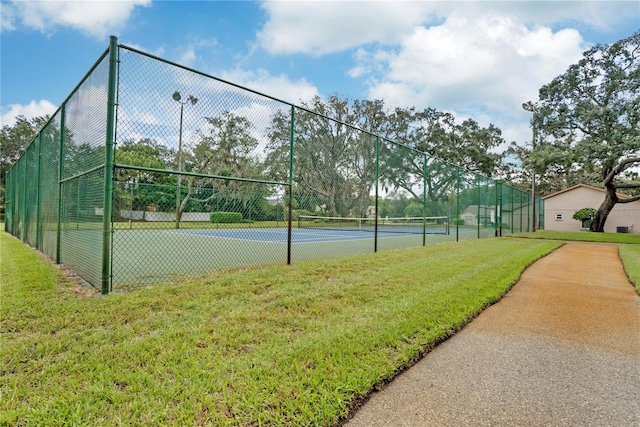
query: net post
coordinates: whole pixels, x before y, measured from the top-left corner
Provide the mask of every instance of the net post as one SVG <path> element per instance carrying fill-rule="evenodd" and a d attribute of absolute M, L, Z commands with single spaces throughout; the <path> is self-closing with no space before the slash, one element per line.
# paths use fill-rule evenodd
<path fill-rule="evenodd" d="M 291 265 L 292 247 L 292 222 L 293 188 L 294 158 L 294 149 L 295 127 L 295 109 L 294 105 L 291 105 L 290 135 L 289 160 L 289 180 L 288 184 L 289 196 L 288 207 L 287 252 L 287 265 Z"/>
<path fill-rule="evenodd" d="M 105 152 L 104 183 L 103 214 L 103 222 L 102 226 L 103 230 L 102 249 L 102 277 L 101 290 L 102 294 L 109 294 L 111 286 L 111 258 L 112 254 L 111 239 L 112 200 L 113 192 L 113 181 L 115 129 L 117 76 L 118 48 L 118 44 L 117 37 L 111 35 L 109 49 L 109 68 L 108 83 Z"/>

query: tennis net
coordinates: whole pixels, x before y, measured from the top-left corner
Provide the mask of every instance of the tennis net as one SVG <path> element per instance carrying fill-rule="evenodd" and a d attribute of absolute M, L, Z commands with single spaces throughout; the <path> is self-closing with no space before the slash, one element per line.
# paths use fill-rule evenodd
<path fill-rule="evenodd" d="M 378 218 L 377 228 L 379 232 L 422 234 L 449 234 L 450 230 L 449 218 L 446 216 L 436 216 L 432 217 L 416 217 Z M 341 217 L 317 216 L 300 215 L 298 219 L 298 228 L 303 229 L 309 229 L 376 232 L 376 218 L 363 218 Z"/>

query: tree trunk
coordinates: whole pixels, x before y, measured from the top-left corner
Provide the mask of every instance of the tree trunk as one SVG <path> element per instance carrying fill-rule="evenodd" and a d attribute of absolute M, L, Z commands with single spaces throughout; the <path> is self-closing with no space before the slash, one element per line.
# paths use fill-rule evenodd
<path fill-rule="evenodd" d="M 179 229 L 182 215 L 184 210 L 192 195 L 193 191 L 193 179 L 187 181 L 188 183 L 188 190 L 187 194 L 178 207 L 176 214 L 175 225 L 175 229 Z"/>
<path fill-rule="evenodd" d="M 598 209 L 594 217 L 590 227 L 590 231 L 595 232 L 604 232 L 604 227 L 609 214 L 612 209 L 618 201 L 618 200 L 614 186 L 607 185 L 605 188 L 606 194 L 605 199 L 601 205 Z"/>
<path fill-rule="evenodd" d="M 182 214 L 182 210 L 180 209 L 176 212 L 175 225 L 175 229 L 179 229 L 180 227 L 180 223 Z"/>

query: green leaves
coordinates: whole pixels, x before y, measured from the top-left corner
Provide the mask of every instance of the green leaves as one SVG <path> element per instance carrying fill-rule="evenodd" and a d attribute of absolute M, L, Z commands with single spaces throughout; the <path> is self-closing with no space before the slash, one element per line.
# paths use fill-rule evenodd
<path fill-rule="evenodd" d="M 572 217 L 572 218 L 580 221 L 587 220 L 592 220 L 594 217 L 596 213 L 596 209 L 592 208 L 582 208 L 574 213 Z"/>
<path fill-rule="evenodd" d="M 577 64 L 573 65 L 562 75 L 540 89 L 540 107 L 534 123 L 542 133 L 543 138 L 563 144 L 567 151 L 573 151 L 581 164 L 576 167 L 589 163 L 613 167 L 619 162 L 622 157 L 631 155 L 640 151 L 640 140 L 638 136 L 640 97 L 638 90 L 640 86 L 640 31 L 629 38 L 617 42 L 610 46 L 598 45 L 584 53 L 584 58 Z"/>
<path fill-rule="evenodd" d="M 5 124 L 0 131 L 0 187 L 3 189 L 2 194 L 4 194 L 5 183 L 6 177 L 5 173 L 17 160 L 34 138 L 37 131 L 48 121 L 48 116 L 38 117 L 28 119 L 21 115 L 16 118 L 15 124 L 11 126 Z"/>
<path fill-rule="evenodd" d="M 577 176 L 583 178 L 583 182 L 591 184 L 600 181 L 606 190 L 606 198 L 594 217 L 595 230 L 602 231 L 608 214 L 616 203 L 625 203 L 616 197 L 617 188 L 632 192 L 640 189 L 640 182 L 629 180 L 628 170 L 640 164 L 640 31 L 631 36 L 610 45 L 598 45 L 585 52 L 582 60 L 570 67 L 567 72 L 541 88 L 539 106 L 534 115 L 533 124 L 541 136 L 537 156 L 541 157 L 547 173 L 542 179 L 541 189 L 560 175 L 562 186 L 555 191 L 577 183 L 568 181 L 567 176 Z M 595 179 L 596 168 L 600 170 L 599 179 Z"/>

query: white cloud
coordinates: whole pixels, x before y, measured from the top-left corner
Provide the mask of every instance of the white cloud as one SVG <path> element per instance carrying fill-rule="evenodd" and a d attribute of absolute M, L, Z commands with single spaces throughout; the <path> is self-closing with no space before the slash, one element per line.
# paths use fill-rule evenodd
<path fill-rule="evenodd" d="M 402 38 L 410 35 L 416 26 L 439 24 L 452 13 L 462 12 L 471 17 L 486 14 L 495 14 L 507 16 L 530 27 L 559 25 L 580 22 L 598 30 L 611 31 L 620 23 L 638 16 L 637 2 L 630 1 L 432 1 L 278 1 L 265 1 L 261 5 L 267 16 L 267 21 L 257 34 L 258 44 L 270 53 L 283 54 L 303 53 L 317 55 L 341 51 L 373 43 L 388 45 L 397 44 Z"/>
<path fill-rule="evenodd" d="M 388 70 L 385 78 L 388 82 L 409 84 L 426 104 L 457 101 L 466 103 L 479 102 L 499 104 L 525 96 L 532 97 L 540 86 L 565 70 L 568 65 L 577 61 L 586 46 L 576 30 L 563 30 L 555 33 L 544 27 L 531 30 L 509 17 L 497 15 L 487 15 L 474 18 L 452 15 L 441 25 L 428 28 L 416 27 L 411 35 L 404 38 L 398 52 L 386 52 L 376 57 L 387 64 Z"/>
<path fill-rule="evenodd" d="M 74 28 L 94 37 L 102 39 L 119 28 L 129 19 L 136 6 L 148 6 L 152 0 L 74 1 L 47 1 L 41 0 L 23 1 L 13 0 L 9 2 L 2 2 L 2 30 L 13 30 L 20 26 L 35 29 L 45 33 L 53 31 L 59 26 Z"/>
<path fill-rule="evenodd" d="M 188 48 L 180 54 L 179 58 L 177 62 L 182 65 L 189 67 L 193 66 L 197 58 L 197 56 L 194 49 L 190 48 Z"/>
<path fill-rule="evenodd" d="M 340 51 L 372 42 L 391 43 L 397 42 L 415 26 L 436 15 L 440 10 L 450 6 L 439 2 L 404 2 L 400 4 L 389 1 L 347 1 L 343 2 L 331 1 L 275 1 L 262 3 L 262 7 L 267 13 L 269 19 L 257 35 L 259 44 L 269 52 L 282 54 L 301 53 L 322 54 Z"/>
<path fill-rule="evenodd" d="M 224 71 L 220 77 L 223 79 L 248 88 L 291 103 L 297 104 L 301 101 L 309 100 L 318 94 L 318 89 L 304 78 L 297 81 L 291 81 L 286 75 L 274 76 L 270 75 L 266 70 L 262 69 L 255 71 L 250 71 L 239 69 Z"/>
<path fill-rule="evenodd" d="M 494 13 L 507 14 L 520 21 L 529 25 L 548 26 L 554 24 L 566 25 L 570 23 L 582 23 L 601 31 L 613 31 L 619 23 L 637 18 L 639 10 L 637 1 L 621 0 L 589 1 L 552 1 L 544 0 L 530 1 L 504 1 L 498 2 L 482 1 L 465 3 L 465 10 L 473 14 L 485 13 L 490 11 Z"/>
<path fill-rule="evenodd" d="M 52 114 L 56 111 L 57 107 L 49 101 L 44 99 L 39 101 L 32 100 L 29 104 L 25 105 L 16 104 L 12 104 L 6 107 L 4 105 L 1 109 L 7 111 L 0 116 L 0 126 L 12 126 L 15 122 L 17 116 L 21 115 L 27 118 L 27 119 Z"/>
<path fill-rule="evenodd" d="M 494 13 L 471 16 L 454 12 L 443 24 L 429 27 L 416 26 L 411 34 L 403 38 L 398 49 L 381 49 L 357 56 L 358 67 L 375 71 L 370 74 L 369 98 L 382 99 L 390 106 L 447 109 L 455 112 L 457 117 L 475 109 L 476 114 L 473 118 L 480 122 L 477 115 L 482 114 L 494 118 L 481 125 L 492 122 L 505 130 L 504 136 L 507 141 L 524 136 L 520 126 L 513 126 L 513 122 L 521 122 L 528 119 L 528 114 L 521 109 L 522 102 L 537 99 L 538 89 L 566 70 L 569 65 L 578 61 L 588 46 L 576 30 L 568 29 L 555 32 L 545 27 L 529 28 L 513 17 Z"/>

